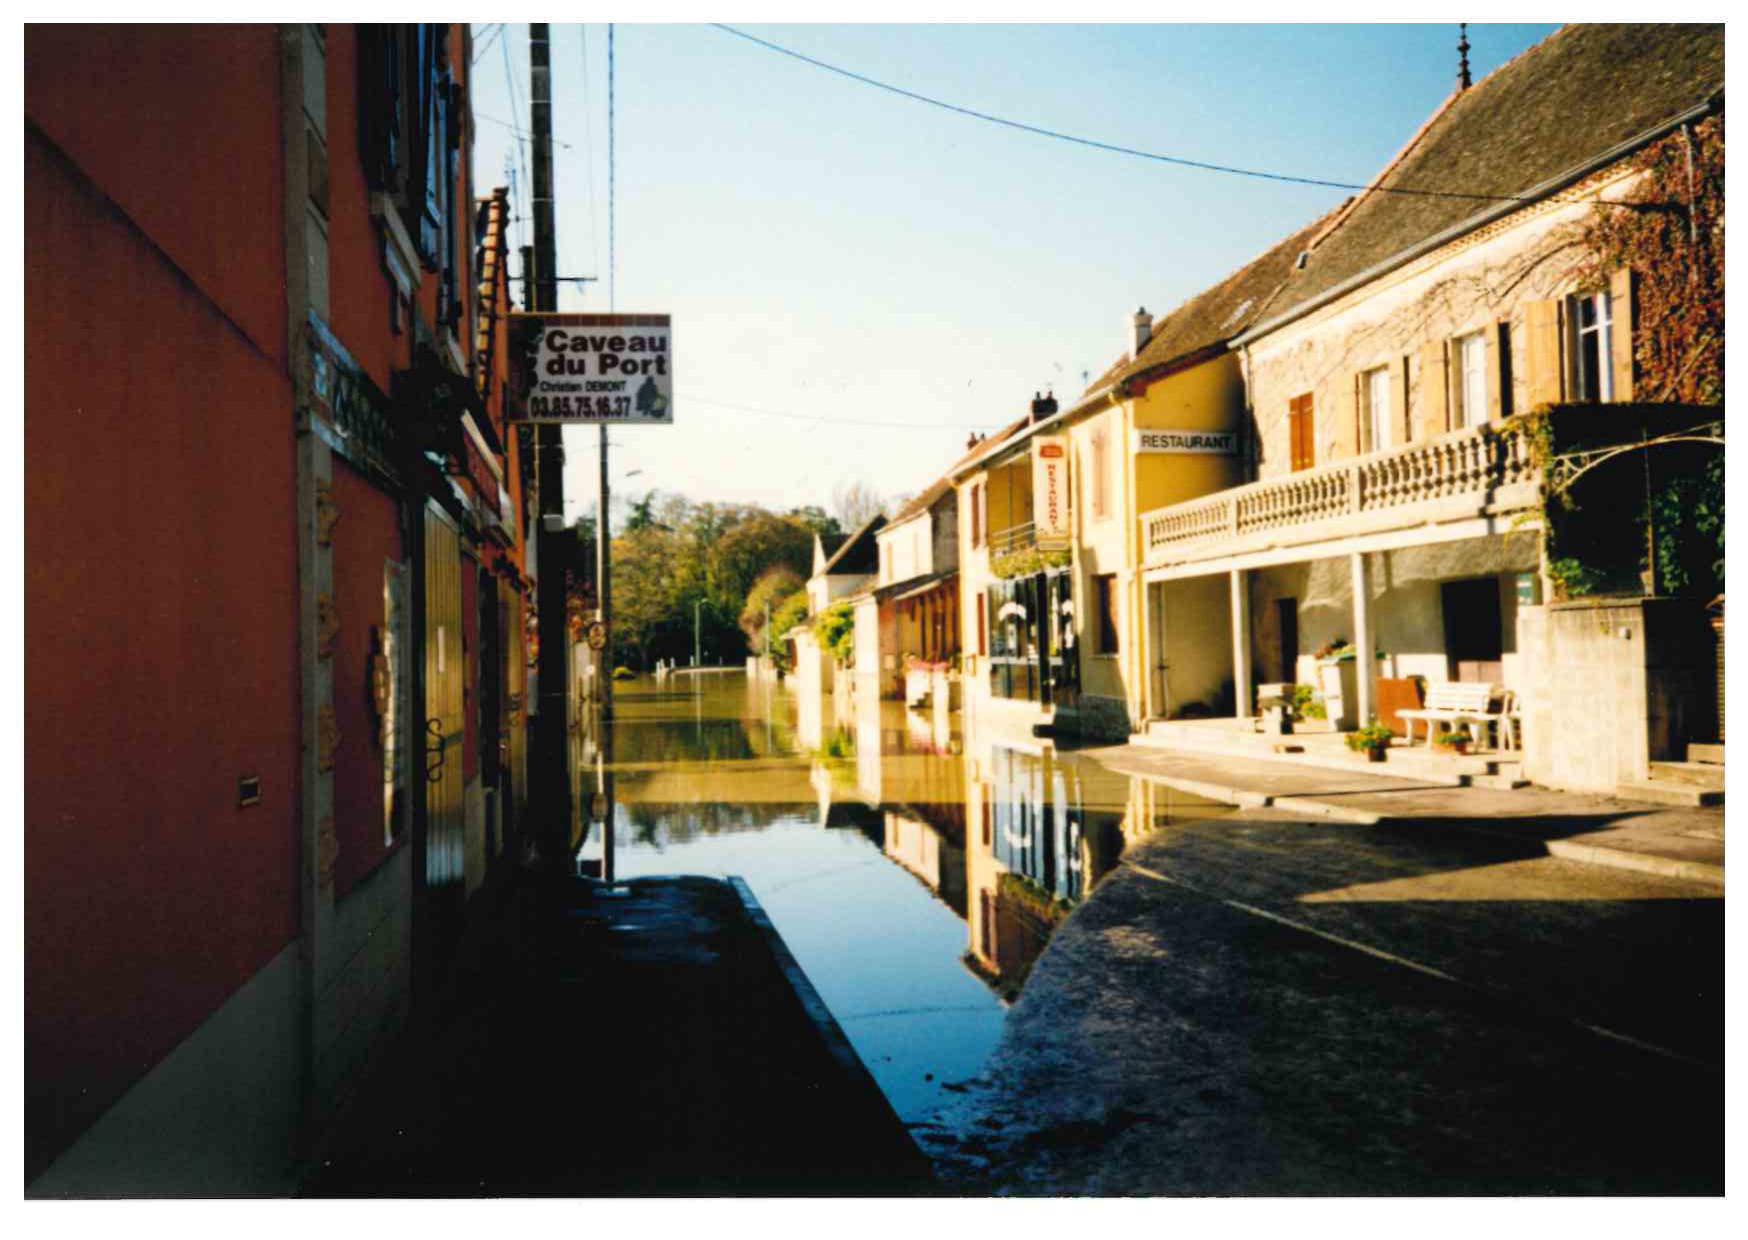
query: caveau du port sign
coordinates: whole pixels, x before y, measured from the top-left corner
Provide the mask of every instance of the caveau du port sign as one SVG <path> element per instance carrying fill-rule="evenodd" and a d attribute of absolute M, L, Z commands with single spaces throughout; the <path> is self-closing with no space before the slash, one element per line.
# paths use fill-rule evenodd
<path fill-rule="evenodd" d="M 515 403 L 523 413 L 515 421 L 563 424 L 671 424 L 673 399 L 672 323 L 667 314 L 514 313 L 508 317 L 508 348 Z"/>

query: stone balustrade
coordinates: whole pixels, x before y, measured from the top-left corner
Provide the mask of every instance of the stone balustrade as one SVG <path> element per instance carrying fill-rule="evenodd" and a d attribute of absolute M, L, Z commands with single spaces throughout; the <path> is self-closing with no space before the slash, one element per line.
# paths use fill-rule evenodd
<path fill-rule="evenodd" d="M 1331 529 L 1334 522 L 1355 533 L 1360 528 L 1390 526 L 1393 516 L 1408 517 L 1414 508 L 1474 499 L 1480 507 L 1505 488 L 1533 487 L 1536 479 L 1527 441 L 1520 430 L 1489 425 L 1444 435 L 1422 442 L 1234 488 L 1142 514 L 1146 562 L 1153 564 L 1200 558 L 1225 542 L 1249 542 L 1272 531 L 1314 535 L 1313 525 Z"/>

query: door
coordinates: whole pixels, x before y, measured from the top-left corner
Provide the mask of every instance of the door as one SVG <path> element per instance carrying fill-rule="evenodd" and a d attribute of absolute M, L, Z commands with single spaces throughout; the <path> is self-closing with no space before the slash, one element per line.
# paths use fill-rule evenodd
<path fill-rule="evenodd" d="M 1499 684 L 1503 678 L 1502 648 L 1503 636 L 1499 578 L 1493 577 L 1440 583 L 1447 656 L 1453 680 Z"/>
<path fill-rule="evenodd" d="M 424 764 L 426 785 L 426 882 L 429 889 L 459 904 L 464 882 L 464 720 L 461 562 L 460 541 L 456 526 L 436 507 L 427 505 L 424 526 L 425 644 Z"/>
<path fill-rule="evenodd" d="M 1296 667 L 1298 647 L 1297 598 L 1281 598 L 1276 600 L 1278 642 L 1277 683 L 1296 684 Z"/>

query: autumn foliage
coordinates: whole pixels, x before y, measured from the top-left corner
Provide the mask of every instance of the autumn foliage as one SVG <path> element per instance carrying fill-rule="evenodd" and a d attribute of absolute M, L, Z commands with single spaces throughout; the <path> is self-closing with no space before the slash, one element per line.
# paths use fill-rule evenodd
<path fill-rule="evenodd" d="M 1621 202 L 1598 203 L 1584 230 L 1585 273 L 1596 287 L 1604 287 L 1609 273 L 1627 267 L 1634 272 L 1637 337 L 1634 398 L 1639 401 L 1721 405 L 1724 387 L 1724 196 L 1725 180 L 1723 116 L 1720 112 L 1662 138 L 1635 158 L 1644 176 Z"/>

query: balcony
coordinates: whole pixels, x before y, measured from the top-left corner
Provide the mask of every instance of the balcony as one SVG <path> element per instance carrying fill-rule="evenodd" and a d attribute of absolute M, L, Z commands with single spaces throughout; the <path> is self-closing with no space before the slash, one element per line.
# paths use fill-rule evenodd
<path fill-rule="evenodd" d="M 991 530 L 988 541 L 989 555 L 993 559 L 1018 552 L 1037 549 L 1036 523 L 1029 521 L 1000 530 Z"/>
<path fill-rule="evenodd" d="M 1535 504 L 1540 486 L 1526 437 L 1520 428 L 1490 425 L 1451 433 L 1401 448 L 1249 484 L 1141 514 L 1145 568 L 1154 569 L 1299 545 L 1524 511 Z"/>

